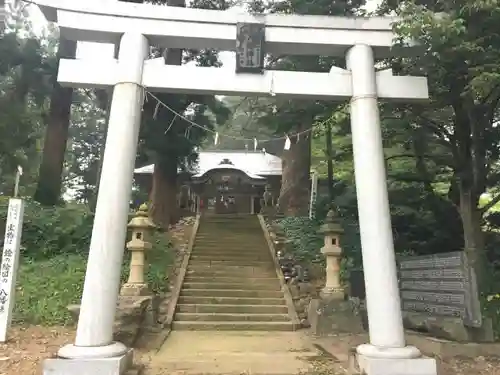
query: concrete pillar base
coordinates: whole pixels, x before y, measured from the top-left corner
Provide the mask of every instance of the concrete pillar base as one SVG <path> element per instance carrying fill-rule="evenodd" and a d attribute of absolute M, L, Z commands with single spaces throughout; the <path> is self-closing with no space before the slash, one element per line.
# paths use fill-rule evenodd
<path fill-rule="evenodd" d="M 427 357 L 413 358 L 374 358 L 358 354 L 355 372 L 360 374 L 373 375 L 437 375 L 437 368 L 436 359 Z"/>
<path fill-rule="evenodd" d="M 74 359 L 57 358 L 45 360 L 43 364 L 43 375 L 86 375 L 91 374 L 122 375 L 133 366 L 133 351 L 127 348 L 126 352 L 120 355 L 106 358 L 90 358 L 90 357 Z M 85 348 L 88 349 L 98 349 L 96 348 Z M 67 350 L 70 350 L 69 345 Z"/>
<path fill-rule="evenodd" d="M 418 358 L 422 355 L 419 349 L 413 346 L 397 347 L 390 348 L 384 347 L 379 347 L 374 345 L 368 344 L 363 344 L 358 346 L 356 351 L 359 355 L 363 355 L 367 357 L 375 358 L 396 359 L 400 359 L 402 358 L 407 359 Z"/>
<path fill-rule="evenodd" d="M 71 344 L 65 346 L 61 348 L 58 352 L 58 357 L 68 359 L 94 359 L 118 357 L 122 356 L 128 353 L 130 349 L 123 344 L 119 342 L 115 342 L 104 346 L 78 346 Z"/>

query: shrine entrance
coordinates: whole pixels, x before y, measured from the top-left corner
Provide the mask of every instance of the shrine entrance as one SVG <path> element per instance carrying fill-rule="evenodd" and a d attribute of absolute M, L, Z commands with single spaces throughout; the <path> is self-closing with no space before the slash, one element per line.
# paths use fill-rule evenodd
<path fill-rule="evenodd" d="M 143 101 L 148 93 L 160 92 L 242 96 L 271 96 L 317 100 L 350 100 L 351 127 L 362 253 L 366 290 L 370 343 L 361 345 L 357 349 L 361 371 L 370 374 L 384 368 L 387 375 L 405 373 L 419 363 L 419 349 L 406 345 L 403 327 L 387 190 L 386 176 L 377 98 L 403 102 L 428 99 L 427 79 L 423 77 L 395 76 L 391 69 L 376 71 L 376 58 L 392 56 L 403 49 L 393 49 L 394 33 L 392 27 L 395 19 L 387 17 L 360 18 L 271 14 L 262 15 L 242 14 L 236 15 L 221 11 L 113 2 L 70 2 L 59 0 L 37 0 L 47 20 L 58 23 L 62 37 L 67 39 L 115 44 L 119 45 L 118 58 L 82 59 L 60 59 L 58 81 L 63 85 L 74 87 L 113 88 L 113 94 L 99 192 L 75 343 L 59 349 L 59 357 L 95 361 L 123 356 L 128 350 L 124 345 L 113 341 L 113 323 L 118 295 L 128 213 Z M 171 66 L 148 60 L 151 45 L 164 48 L 232 50 L 237 52 L 236 72 L 225 69 L 189 66 Z M 345 58 L 345 67 L 332 66 L 329 72 L 315 72 L 264 70 L 264 54 L 331 56 Z M 420 374 L 434 374 L 436 369 L 417 367 Z M 70 372 L 80 374 L 77 360 Z M 412 50 L 409 40 L 405 50 Z"/>
<path fill-rule="evenodd" d="M 266 179 L 261 177 L 249 175 L 242 171 L 235 169 L 221 168 L 211 170 L 200 177 L 193 180 L 193 189 L 202 202 L 207 202 L 200 211 L 204 212 L 220 214 L 254 214 L 260 212 L 255 210 L 255 197 L 261 197 L 265 189 Z"/>
<path fill-rule="evenodd" d="M 234 214 L 238 213 L 236 198 L 234 195 L 228 195 L 220 194 L 216 199 L 216 208 L 215 212 L 218 214 Z"/>

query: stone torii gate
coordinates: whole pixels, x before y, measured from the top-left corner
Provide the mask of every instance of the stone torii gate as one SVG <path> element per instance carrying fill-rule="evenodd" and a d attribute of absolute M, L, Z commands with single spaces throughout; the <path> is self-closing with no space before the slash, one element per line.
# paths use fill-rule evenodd
<path fill-rule="evenodd" d="M 70 2 L 62 0 L 38 0 L 39 5 L 47 20 L 57 22 L 63 37 L 79 41 L 111 43 L 119 46 L 118 59 L 60 60 L 58 80 L 61 84 L 73 87 L 114 88 L 99 192 L 75 343 L 61 348 L 59 364 L 52 363 L 51 374 L 119 374 L 127 360 L 129 351 L 124 345 L 113 341 L 113 322 L 118 295 L 120 274 L 142 106 L 146 89 L 155 92 L 257 96 L 269 95 L 297 98 L 340 100 L 350 99 L 351 122 L 356 184 L 369 323 L 370 343 L 357 347 L 359 365 L 368 374 L 412 374 L 427 375 L 436 374 L 435 360 L 422 357 L 417 348 L 406 345 L 403 328 L 388 200 L 385 169 L 377 98 L 402 101 L 426 100 L 428 96 L 427 81 L 422 77 L 394 76 L 390 70 L 375 72 L 375 58 L 391 55 L 394 35 L 391 26 L 393 18 L 354 18 L 294 15 L 254 15 L 117 2 Z M 329 73 L 278 71 L 265 71 L 261 74 L 238 74 L 225 69 L 184 66 L 171 66 L 155 63 L 147 59 L 150 45 L 173 48 L 236 50 L 237 23 L 256 23 L 265 27 L 265 52 L 284 55 L 318 55 L 346 57 L 347 69 L 333 67 Z"/>

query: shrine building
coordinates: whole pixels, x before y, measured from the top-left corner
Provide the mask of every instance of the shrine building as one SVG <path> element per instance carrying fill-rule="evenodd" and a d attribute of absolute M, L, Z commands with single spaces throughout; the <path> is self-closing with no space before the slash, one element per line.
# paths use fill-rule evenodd
<path fill-rule="evenodd" d="M 188 173 L 179 171 L 178 180 L 178 202 L 180 209 L 192 212 L 201 212 L 225 214 L 256 214 L 260 212 L 262 198 L 266 188 L 271 192 L 273 205 L 277 202 L 281 186 L 282 166 L 281 158 L 263 151 L 200 151 L 197 165 Z M 148 165 L 134 170 L 136 182 L 150 190 L 152 185 L 152 176 L 154 169 L 154 165 Z"/>

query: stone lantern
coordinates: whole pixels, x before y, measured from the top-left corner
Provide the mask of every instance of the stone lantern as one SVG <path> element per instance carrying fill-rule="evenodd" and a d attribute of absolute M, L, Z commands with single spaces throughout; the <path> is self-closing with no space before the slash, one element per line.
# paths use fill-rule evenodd
<path fill-rule="evenodd" d="M 324 245 L 321 249 L 321 252 L 326 256 L 326 282 L 324 287 L 321 292 L 322 296 L 342 300 L 344 299 L 344 290 L 340 281 L 340 263 L 342 255 L 342 250 L 340 246 L 340 235 L 344 232 L 336 216 L 334 211 L 330 209 L 327 215 L 325 222 L 319 229 L 319 233 L 324 235 Z"/>
<path fill-rule="evenodd" d="M 343 333 L 356 334 L 365 332 L 363 326 L 360 316 L 353 311 L 353 307 L 350 301 L 345 300 L 345 293 L 340 281 L 340 262 L 342 255 L 342 251 L 340 245 L 340 235 L 344 232 L 336 216 L 334 211 L 331 208 L 324 223 L 318 232 L 324 236 L 324 246 L 320 249 L 326 258 L 326 281 L 325 286 L 320 293 L 320 298 L 313 298 L 308 307 L 307 314 L 307 318 L 310 324 L 312 333 L 317 336 Z"/>
<path fill-rule="evenodd" d="M 143 204 L 139 208 L 135 215 L 128 224 L 128 228 L 131 229 L 131 239 L 126 246 L 131 253 L 130 270 L 128 281 L 122 287 L 120 294 L 124 296 L 144 296 L 152 294 L 145 280 L 145 266 L 146 252 L 152 248 L 152 244 L 148 241 L 152 231 L 155 226 L 148 217 L 148 210 L 147 205 Z"/>

